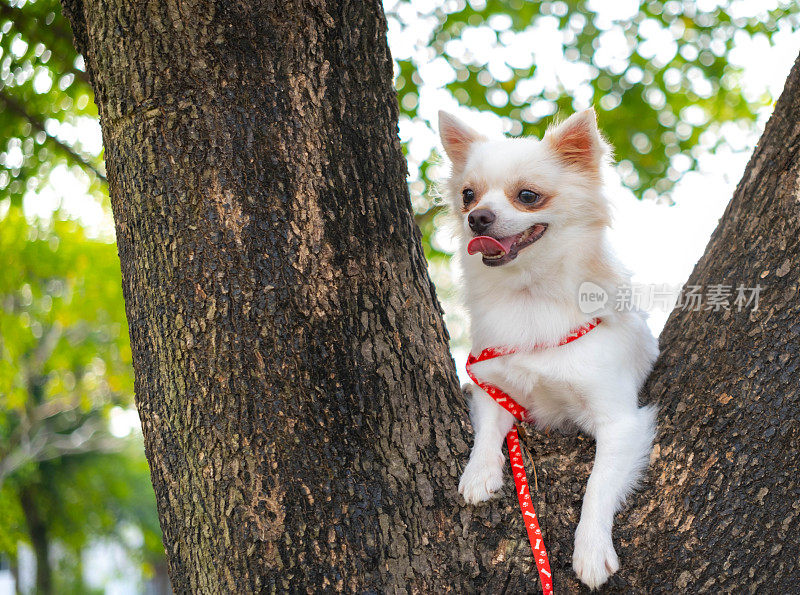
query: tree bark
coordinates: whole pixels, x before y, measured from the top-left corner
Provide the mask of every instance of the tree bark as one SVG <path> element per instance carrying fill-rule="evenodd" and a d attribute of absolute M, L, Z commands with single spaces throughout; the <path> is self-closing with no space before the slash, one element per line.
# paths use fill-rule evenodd
<path fill-rule="evenodd" d="M 758 309 L 674 310 L 660 338 L 662 352 L 646 388 L 647 397 L 661 405 L 660 430 L 652 472 L 653 483 L 634 500 L 621 540 L 624 560 L 632 570 L 615 584 L 619 591 L 644 590 L 695 592 L 795 593 L 800 585 L 800 486 L 797 473 L 800 439 L 800 195 L 800 62 L 799 56 L 733 197 L 686 285 L 708 288 L 718 284 L 732 285 L 734 299 L 737 287 L 761 288 Z"/>
<path fill-rule="evenodd" d="M 455 486 L 468 449 L 467 418 L 407 192 L 405 163 L 397 136 L 397 105 L 380 2 L 335 5 L 259 2 L 162 1 L 145 4 L 118 2 L 65 2 L 80 49 L 87 59 L 100 112 L 135 369 L 137 402 L 175 591 L 253 591 L 307 588 L 429 590 L 460 584 L 511 553 L 525 537 L 509 496 L 498 508 L 462 508 Z"/>
<path fill-rule="evenodd" d="M 499 499 L 480 507 L 464 507 L 456 490 L 471 434 L 447 345 L 447 337 L 413 220 L 405 180 L 405 164 L 396 134 L 397 108 L 381 4 L 162 0 L 142 4 L 115 0 L 62 0 L 91 75 L 100 112 L 133 353 L 137 399 L 175 592 L 319 590 L 442 591 L 533 591 L 539 588 L 510 481 Z M 691 584 L 717 590 L 737 585 L 786 585 L 796 574 L 797 545 L 767 543 L 765 535 L 779 538 L 795 526 L 797 484 L 789 474 L 790 441 L 797 439 L 797 390 L 788 384 L 796 367 L 795 272 L 787 277 L 782 260 L 796 263 L 797 239 L 774 231 L 796 231 L 795 166 L 785 134 L 762 146 L 694 278 L 705 281 L 734 270 L 744 284 L 768 269 L 763 309 L 753 314 L 677 313 L 665 332 L 665 350 L 647 392 L 663 404 L 664 416 L 652 483 L 619 521 L 622 570 L 610 585 L 616 590 L 667 591 Z M 535 437 L 540 492 L 533 494 L 550 550 L 557 589 L 577 590 L 570 568 L 571 542 L 592 453 L 586 438 Z M 797 92 L 776 109 L 776 118 L 796 122 Z M 762 564 L 751 578 L 747 558 Z"/>

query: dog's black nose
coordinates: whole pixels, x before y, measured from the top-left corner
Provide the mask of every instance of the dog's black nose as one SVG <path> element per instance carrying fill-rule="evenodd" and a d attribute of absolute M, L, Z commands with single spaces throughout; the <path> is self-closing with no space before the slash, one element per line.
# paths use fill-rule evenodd
<path fill-rule="evenodd" d="M 484 208 L 480 209 L 477 209 L 471 212 L 468 217 L 468 223 L 470 228 L 476 233 L 481 234 L 487 230 L 495 220 L 495 214 L 491 210 Z"/>

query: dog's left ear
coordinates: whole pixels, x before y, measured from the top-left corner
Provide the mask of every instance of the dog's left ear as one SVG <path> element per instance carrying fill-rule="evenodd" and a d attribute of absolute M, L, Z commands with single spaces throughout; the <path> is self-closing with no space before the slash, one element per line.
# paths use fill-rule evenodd
<path fill-rule="evenodd" d="M 470 149 L 475 142 L 487 139 L 454 116 L 444 111 L 439 111 L 439 130 L 442 144 L 455 169 L 459 170 L 465 165 Z"/>
<path fill-rule="evenodd" d="M 604 156 L 610 151 L 610 147 L 602 137 L 597 127 L 595 110 L 591 108 L 574 114 L 561 124 L 549 129 L 545 135 L 544 139 L 563 162 L 595 173 L 599 172 Z"/>

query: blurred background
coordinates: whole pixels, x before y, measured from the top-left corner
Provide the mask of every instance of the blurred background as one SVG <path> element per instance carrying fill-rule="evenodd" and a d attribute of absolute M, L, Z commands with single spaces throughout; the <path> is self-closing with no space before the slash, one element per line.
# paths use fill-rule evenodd
<path fill-rule="evenodd" d="M 56 0 L 0 0 L 0 593 L 168 593 L 159 525 L 133 397 L 131 358 L 97 114 L 83 61 L 73 48 L 70 30 Z M 609 182 L 616 215 L 612 240 L 639 282 L 681 285 L 700 255 L 743 170 L 800 47 L 799 6 L 786 0 L 615 1 L 385 0 L 401 112 L 400 134 L 408 161 L 411 198 L 452 338 L 453 353 L 461 372 L 468 347 L 466 321 L 454 285 L 450 257 L 453 244 L 432 182 L 442 175 L 435 126 L 437 110 L 448 109 L 486 133 L 541 135 L 553 117 L 595 105 L 601 128 L 617 150 Z M 658 334 L 670 308 L 651 312 L 651 327 Z"/>

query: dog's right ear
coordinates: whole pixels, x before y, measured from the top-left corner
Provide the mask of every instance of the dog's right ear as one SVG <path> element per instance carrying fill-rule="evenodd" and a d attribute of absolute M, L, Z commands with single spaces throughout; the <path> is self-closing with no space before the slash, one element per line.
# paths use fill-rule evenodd
<path fill-rule="evenodd" d="M 454 116 L 444 111 L 439 111 L 439 129 L 441 141 L 446 153 L 456 170 L 463 168 L 465 164 L 472 144 L 478 141 L 487 140 L 483 136 L 471 128 Z"/>

